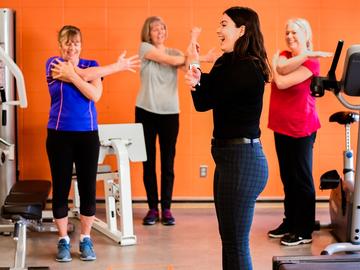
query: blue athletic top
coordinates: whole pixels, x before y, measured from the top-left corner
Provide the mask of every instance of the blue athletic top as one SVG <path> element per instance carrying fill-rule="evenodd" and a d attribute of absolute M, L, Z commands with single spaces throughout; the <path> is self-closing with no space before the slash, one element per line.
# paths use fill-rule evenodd
<path fill-rule="evenodd" d="M 82 94 L 74 84 L 55 79 L 52 78 L 51 73 L 52 64 L 56 58 L 61 61 L 65 61 L 59 57 L 50 57 L 46 63 L 46 77 L 51 98 L 51 105 L 48 124 L 48 129 L 51 129 L 65 131 L 93 131 L 98 129 L 97 114 L 94 102 L 90 100 Z M 78 66 L 80 68 L 86 68 L 95 66 L 99 66 L 97 62 L 93 60 L 80 59 Z"/>

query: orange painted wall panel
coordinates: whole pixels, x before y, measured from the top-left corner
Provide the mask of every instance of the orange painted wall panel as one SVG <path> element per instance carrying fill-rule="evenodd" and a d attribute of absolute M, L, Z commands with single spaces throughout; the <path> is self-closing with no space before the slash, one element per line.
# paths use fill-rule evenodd
<path fill-rule="evenodd" d="M 19 166 L 21 179 L 39 178 L 50 179 L 50 173 L 45 148 L 47 118 L 50 100 L 46 84 L 44 66 L 47 58 L 58 54 L 57 31 L 65 24 L 74 24 L 81 28 L 83 35 L 83 57 L 97 60 L 101 64 L 108 64 L 116 60 L 120 53 L 126 49 L 129 56 L 137 53 L 140 40 L 140 31 L 146 16 L 157 15 L 164 17 L 169 29 L 168 46 L 185 50 L 188 42 L 190 29 L 195 25 L 202 27 L 203 31 L 200 37 L 201 50 L 203 54 L 210 49 L 218 46 L 216 31 L 221 13 L 228 7 L 235 5 L 249 6 L 258 12 L 262 25 L 262 29 L 269 58 L 279 49 L 285 49 L 284 34 L 285 21 L 291 17 L 305 17 L 310 21 L 314 34 L 314 46 L 316 50 L 333 51 L 338 39 L 345 39 L 345 49 L 351 44 L 360 43 L 360 22 L 357 18 L 360 7 L 360 2 L 356 0 L 323 0 L 319 1 L 307 0 L 300 1 L 278 0 L 269 1 L 259 0 L 220 0 L 216 1 L 200 0 L 169 1 L 163 0 L 139 0 L 129 1 L 107 0 L 9 0 L 0 0 L 0 7 L 7 7 L 16 10 L 17 24 L 16 35 L 17 61 L 24 73 L 27 89 L 29 108 L 19 111 Z M 210 154 L 210 142 L 212 130 L 212 116 L 210 112 L 198 114 L 193 107 L 190 92 L 184 83 L 183 72 L 179 72 L 179 89 L 181 109 L 180 128 L 175 166 L 174 198 L 212 198 L 212 176 L 215 167 Z M 325 171 L 335 168 L 341 171 L 342 162 L 341 157 L 344 144 L 344 128 L 328 122 L 329 116 L 334 112 L 344 109 L 332 95 L 328 94 L 317 101 L 322 127 L 318 133 L 314 149 L 314 179 L 317 187 L 320 175 Z M 136 97 L 140 84 L 139 75 L 128 72 L 111 75 L 103 80 L 104 88 L 103 96 L 97 105 L 99 116 L 99 123 L 128 123 L 134 121 L 134 109 Z M 272 133 L 267 127 L 270 87 L 267 85 L 264 100 L 264 107 L 261 121 L 262 141 L 269 165 L 269 181 L 261 196 L 265 198 L 279 198 L 283 196 Z M 138 198 L 146 198 L 142 180 L 142 164 L 134 163 L 131 168 L 133 197 Z M 209 169 L 207 178 L 199 178 L 199 165 L 207 164 Z M 331 63 L 331 59 L 321 59 L 321 74 L 326 73 Z M 352 140 L 354 149 L 357 133 L 357 129 L 353 128 Z M 340 77 L 344 56 L 344 52 L 337 73 Z M 316 191 L 319 197 L 328 196 L 328 192 Z M 103 189 L 100 182 L 98 188 L 99 197 L 103 196 Z M 207 71 L 212 67 L 206 63 L 201 69 Z M 113 158 L 107 158 L 109 164 L 115 165 Z M 359 102 L 360 98 L 351 98 L 355 102 Z"/>

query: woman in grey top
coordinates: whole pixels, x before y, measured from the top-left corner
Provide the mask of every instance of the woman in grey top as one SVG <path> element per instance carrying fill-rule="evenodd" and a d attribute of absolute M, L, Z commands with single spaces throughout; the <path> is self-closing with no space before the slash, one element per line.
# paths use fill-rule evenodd
<path fill-rule="evenodd" d="M 179 108 L 177 74 L 177 69 L 185 64 L 185 56 L 181 51 L 174 49 L 167 48 L 164 43 L 167 36 L 167 32 L 166 25 L 160 17 L 153 16 L 146 19 L 143 26 L 141 34 L 141 43 L 139 51 L 142 62 L 140 75 L 141 79 L 141 83 L 140 90 L 137 97 L 135 114 L 136 122 L 142 123 L 144 128 L 145 141 L 147 154 L 147 161 L 143 163 L 143 179 L 147 195 L 149 210 L 143 221 L 143 225 L 152 225 L 159 221 L 159 214 L 158 205 L 159 201 L 156 174 L 156 136 L 159 135 L 159 140 L 161 159 L 161 205 L 162 215 L 161 222 L 165 225 L 175 225 L 175 220 L 170 211 L 174 179 L 174 167 L 175 149 L 179 128 Z"/>
<path fill-rule="evenodd" d="M 165 225 L 175 225 L 175 220 L 170 210 L 172 197 L 174 178 L 174 163 L 176 143 L 179 129 L 179 106 L 177 72 L 177 68 L 185 66 L 186 57 L 182 52 L 176 49 L 168 48 L 164 45 L 167 37 L 167 28 L 162 18 L 155 16 L 151 16 L 145 20 L 141 34 L 141 43 L 139 51 L 139 55 L 141 59 L 141 84 L 136 103 L 135 117 L 136 123 L 143 123 L 147 156 L 147 161 L 143 163 L 143 179 L 147 195 L 149 210 L 143 221 L 143 225 L 154 225 L 159 219 L 159 210 L 158 208 L 159 200 L 156 175 L 156 138 L 158 135 L 159 139 L 161 161 L 161 222 Z M 215 59 L 215 55 L 211 50 L 209 53 L 201 58 L 201 60 L 211 62 Z M 199 34 L 193 31 L 192 35 Z"/>

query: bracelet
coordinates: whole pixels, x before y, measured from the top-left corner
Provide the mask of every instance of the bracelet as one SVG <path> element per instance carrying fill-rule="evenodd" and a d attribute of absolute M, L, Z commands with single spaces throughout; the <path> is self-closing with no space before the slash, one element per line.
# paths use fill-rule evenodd
<path fill-rule="evenodd" d="M 189 66 L 190 71 L 192 68 L 193 67 L 194 67 L 200 70 L 201 72 L 200 65 L 198 62 L 193 62 L 195 63 L 190 63 Z"/>
<path fill-rule="evenodd" d="M 199 86 L 200 86 L 200 79 L 194 86 L 194 87 Z"/>

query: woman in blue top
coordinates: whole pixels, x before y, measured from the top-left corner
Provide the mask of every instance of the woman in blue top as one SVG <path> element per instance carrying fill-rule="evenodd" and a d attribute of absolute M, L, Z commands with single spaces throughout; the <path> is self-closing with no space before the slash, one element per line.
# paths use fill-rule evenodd
<path fill-rule="evenodd" d="M 88 261 L 95 260 L 96 256 L 92 244 L 90 233 L 96 210 L 96 178 L 99 149 L 97 114 L 95 104 L 100 98 L 102 94 L 102 86 L 101 77 L 116 72 L 124 70 L 134 71 L 134 68 L 139 66 L 139 60 L 137 56 L 126 58 L 124 52 L 115 64 L 99 67 L 97 61 L 80 58 L 82 40 L 80 30 L 74 26 L 67 25 L 62 28 L 58 35 L 58 39 L 61 57 L 50 57 L 46 64 L 46 76 L 51 99 L 51 105 L 48 124 L 48 134 L 46 144 L 47 152 L 51 170 L 53 186 L 53 196 L 52 207 L 54 219 L 59 231 L 58 253 L 56 260 L 62 262 L 71 261 L 70 240 L 67 234 L 68 214 L 68 197 L 71 184 L 73 165 L 75 163 L 80 199 L 80 218 L 81 224 L 80 247 L 80 259 Z"/>

